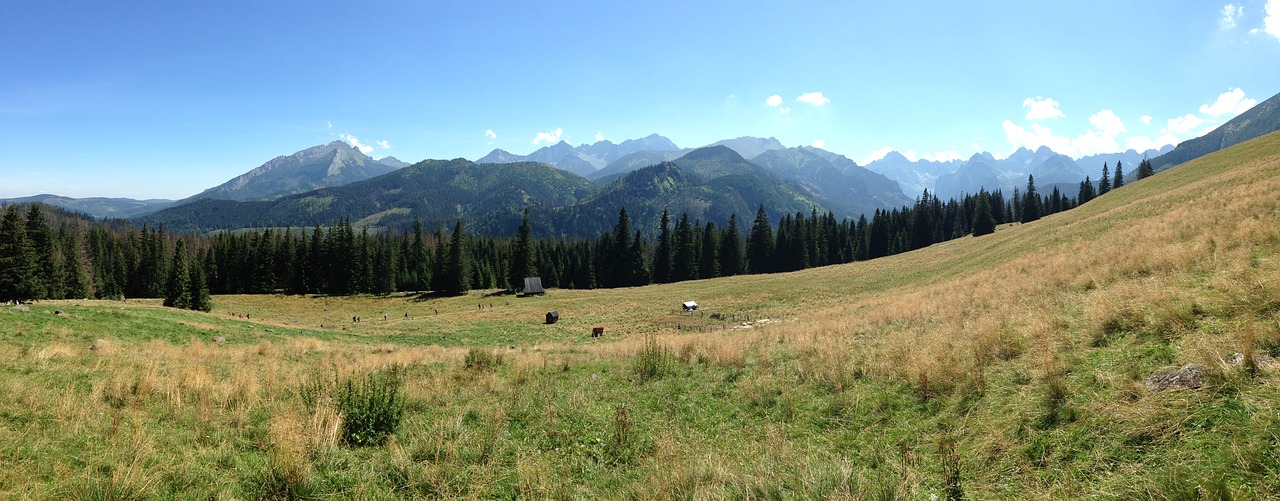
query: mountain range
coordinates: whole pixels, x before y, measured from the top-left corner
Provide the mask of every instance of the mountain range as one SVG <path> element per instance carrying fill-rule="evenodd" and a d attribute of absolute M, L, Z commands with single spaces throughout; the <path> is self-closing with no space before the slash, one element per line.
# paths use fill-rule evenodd
<path fill-rule="evenodd" d="M 1076 160 L 1043 146 L 1034 151 L 1020 148 L 1004 159 L 998 159 L 986 152 L 975 154 L 966 161 L 956 160 L 942 162 L 925 160 L 913 161 L 896 152 L 890 152 L 882 158 L 867 164 L 866 169 L 883 175 L 898 182 L 909 196 L 917 196 L 926 189 L 944 199 L 978 191 L 984 188 L 990 191 L 998 189 L 1010 194 L 1013 188 L 1026 186 L 1028 175 L 1035 176 L 1038 188 L 1051 189 L 1052 184 L 1071 189 L 1067 194 L 1075 195 L 1074 189 L 1087 177 L 1096 183 L 1100 177 L 1104 162 L 1112 173 L 1117 163 L 1121 163 L 1129 173 L 1134 171 L 1143 158 L 1155 158 L 1173 150 L 1172 146 L 1141 152 L 1131 149 L 1123 152 L 1087 156 Z"/>
<path fill-rule="evenodd" d="M 204 199 L 162 210 L 147 217 L 147 221 L 173 229 L 203 231 L 252 227 L 312 226 L 347 217 L 356 224 L 403 230 L 419 219 L 430 228 L 449 225 L 458 218 L 469 221 L 474 232 L 492 235 L 513 234 L 524 209 L 529 209 L 538 236 L 591 237 L 611 228 L 621 208 L 628 209 L 637 228 L 646 230 L 655 225 L 662 210 L 689 213 L 692 218 L 726 225 L 731 214 L 749 218 L 762 205 L 772 216 L 816 209 L 846 217 L 849 213 L 796 181 L 782 179 L 722 145 L 693 150 L 677 159 L 634 171 L 602 188 L 579 175 L 541 163 L 480 164 L 461 159 L 447 161 L 427 160 L 385 175 L 350 184 L 264 201 L 245 201 Z"/>
<path fill-rule="evenodd" d="M 1070 197 L 1086 176 L 1097 182 L 1104 163 L 1112 170 L 1121 162 L 1131 179 L 1140 160 L 1150 157 L 1157 171 L 1280 128 L 1279 94 L 1199 138 L 1157 150 L 1110 153 L 1074 159 L 1042 147 L 1034 151 L 1022 148 L 1001 160 L 984 151 L 964 161 L 913 160 L 893 151 L 863 167 L 839 154 L 812 147 L 788 148 L 775 138 L 738 137 L 696 149 L 682 148 L 659 134 L 617 143 L 603 141 L 574 147 L 562 141 L 521 156 L 497 148 L 479 160 L 428 160 L 411 166 L 392 157 L 372 159 L 341 140 L 275 158 L 220 185 L 182 201 L 76 198 L 41 195 L 0 202 L 38 201 L 99 217 L 141 217 L 179 229 L 200 230 L 241 227 L 325 224 L 341 216 L 372 226 L 401 227 L 416 217 L 437 223 L 467 217 L 482 230 L 502 234 L 524 208 L 532 208 L 552 235 L 586 235 L 611 223 L 617 208 L 626 207 L 638 218 L 656 217 L 661 205 L 689 212 L 693 217 L 723 223 L 729 213 L 745 217 L 762 205 L 773 217 L 810 207 L 848 217 L 908 205 L 926 190 L 945 199 L 984 189 L 1012 191 L 1034 175 L 1042 192 L 1057 186 Z M 585 223 L 586 216 L 606 218 L 606 222 Z"/>
<path fill-rule="evenodd" d="M 599 170 L 629 154 L 650 151 L 666 151 L 677 152 L 681 149 L 668 139 L 656 133 L 640 139 L 626 140 L 618 144 L 605 140 L 574 147 L 563 141 L 539 149 L 527 155 L 516 155 L 501 149 L 495 149 L 474 163 L 480 164 L 489 164 L 523 162 L 540 162 L 584 176 Z"/>

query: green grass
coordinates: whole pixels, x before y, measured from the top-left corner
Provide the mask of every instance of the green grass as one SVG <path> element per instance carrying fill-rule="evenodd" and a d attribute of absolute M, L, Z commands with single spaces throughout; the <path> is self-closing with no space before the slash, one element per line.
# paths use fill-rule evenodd
<path fill-rule="evenodd" d="M 1273 354 L 1280 340 L 1280 135 L 1272 135 L 1132 184 L 1069 212 L 881 260 L 797 272 L 600 291 L 554 290 L 544 297 L 519 298 L 482 290 L 457 298 L 377 297 L 218 296 L 211 314 L 161 308 L 154 301 L 41 303 L 24 312 L 0 309 L 0 498 L 501 498 L 776 499 L 1015 498 L 1275 498 L 1280 494 L 1280 388 L 1274 368 L 1251 373 L 1222 361 L 1243 347 L 1247 325 L 1256 325 L 1256 350 Z M 401 427 L 382 446 L 345 446 L 338 413 L 307 387 L 321 373 L 359 379 L 396 367 L 402 387 Z M 1202 389 L 1152 393 L 1140 384 L 1149 375 L 1190 363 L 1209 367 Z M 678 304 L 696 299 L 707 315 L 681 315 Z M 543 314 L 555 309 L 561 322 L 545 326 Z M 712 311 L 737 316 L 733 321 L 713 320 Z M 588 337 L 597 325 L 607 328 L 603 338 Z"/>

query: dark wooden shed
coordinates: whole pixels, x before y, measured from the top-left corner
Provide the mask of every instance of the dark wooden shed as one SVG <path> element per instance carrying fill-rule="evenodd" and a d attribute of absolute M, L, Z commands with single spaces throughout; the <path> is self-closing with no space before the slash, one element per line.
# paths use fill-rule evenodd
<path fill-rule="evenodd" d="M 546 314 L 546 324 L 553 324 L 559 321 L 560 315 L 557 310 L 552 310 Z"/>
<path fill-rule="evenodd" d="M 525 295 L 544 294 L 545 292 L 540 277 L 526 277 L 524 280 L 524 286 L 521 292 Z"/>

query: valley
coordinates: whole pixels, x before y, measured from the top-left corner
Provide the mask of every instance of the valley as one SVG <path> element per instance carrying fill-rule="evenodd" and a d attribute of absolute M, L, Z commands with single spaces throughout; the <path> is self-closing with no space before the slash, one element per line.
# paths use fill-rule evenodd
<path fill-rule="evenodd" d="M 795 271 L 598 290 L 552 289 L 544 296 L 518 297 L 487 288 L 460 295 L 215 295 L 210 313 L 161 308 L 158 300 L 61 300 L 0 309 L 0 458 L 0 497 L 41 498 L 495 498 L 956 498 L 1263 498 L 1279 496 L 1275 357 L 1280 356 L 1280 201 L 1280 135 L 1272 133 L 1128 184 L 1070 210 L 874 260 Z M 379 445 L 350 445 L 328 381 L 375 381 L 395 381 L 403 411 L 394 435 Z M 1185 387 L 1161 391 L 1146 384 L 1150 376 L 1194 364 L 1203 376 Z M 677 310 L 688 299 L 701 305 L 692 316 Z M 542 320 L 551 309 L 562 315 L 555 325 Z M 588 337 L 592 327 L 605 327 L 603 338 Z"/>

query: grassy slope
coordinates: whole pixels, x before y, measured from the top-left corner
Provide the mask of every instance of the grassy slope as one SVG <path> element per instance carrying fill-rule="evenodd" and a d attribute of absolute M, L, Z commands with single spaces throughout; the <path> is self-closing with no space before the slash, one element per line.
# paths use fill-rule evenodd
<path fill-rule="evenodd" d="M 1127 186 L 1068 213 L 871 262 L 779 274 L 605 291 L 557 291 L 540 298 L 470 296 L 444 299 L 376 298 L 217 297 L 213 314 L 170 311 L 145 302 L 36 305 L 30 312 L 0 311 L 0 497 L 86 497 L 111 492 L 170 497 L 260 497 L 291 493 L 356 497 L 619 497 L 662 498 L 919 497 L 958 489 L 975 498 L 1192 497 L 1227 492 L 1243 497 L 1280 496 L 1280 379 L 1265 370 L 1254 376 L 1224 362 L 1254 332 L 1254 349 L 1280 356 L 1280 265 L 1280 135 L 1272 134 Z M 408 411 L 397 440 L 382 448 L 348 449 L 334 444 L 332 417 L 305 409 L 296 390 L 320 368 L 361 372 L 406 363 Z M 1152 393 L 1139 384 L 1149 374 L 1189 363 L 1205 364 L 1210 374 L 1203 389 Z M 718 330 L 732 323 L 675 314 L 675 305 L 690 298 L 712 311 L 774 322 L 753 328 Z M 634 374 L 650 332 L 668 353 L 660 377 L 641 381 Z M 504 362 L 493 371 L 461 368 L 471 345 L 499 351 Z M 562 323 L 541 326 L 542 314 L 559 309 Z M 592 325 L 608 328 L 603 341 L 584 337 Z M 85 350 L 97 337 L 109 341 L 102 351 Z M 253 322 L 229 316 L 248 311 Z"/>

